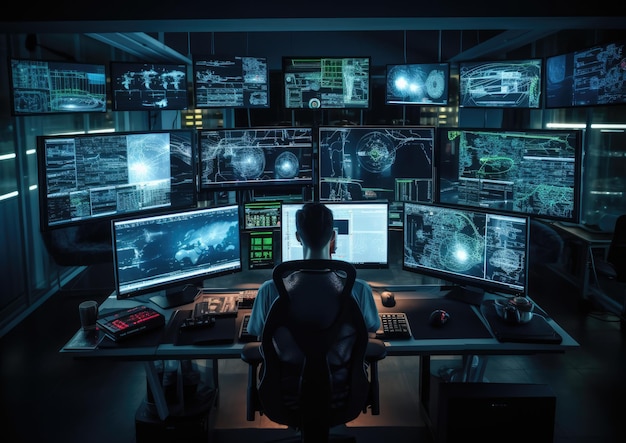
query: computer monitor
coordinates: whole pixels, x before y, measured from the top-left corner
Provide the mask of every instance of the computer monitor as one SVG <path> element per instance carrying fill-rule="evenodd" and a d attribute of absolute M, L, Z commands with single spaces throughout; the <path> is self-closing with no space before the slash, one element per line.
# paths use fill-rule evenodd
<path fill-rule="evenodd" d="M 480 129 L 439 128 L 439 146 L 437 163 L 438 179 L 438 194 L 435 200 L 440 203 L 475 207 L 577 223 L 579 219 L 582 157 L 581 132 L 577 130 L 523 130 Z"/>
<path fill-rule="evenodd" d="M 162 110 L 185 110 L 189 107 L 188 90 L 187 64 L 122 62 L 111 62 L 110 67 L 112 102 L 113 111 Z"/>
<path fill-rule="evenodd" d="M 107 94 L 106 69 L 105 64 L 91 64 L 74 62 L 19 59 L 10 59 L 10 93 L 12 114 L 16 116 L 62 113 L 72 113 L 107 112 Z"/>
<path fill-rule="evenodd" d="M 388 216 L 389 207 L 388 202 L 325 202 L 324 204 L 333 212 L 334 226 L 336 233 L 336 250 L 333 254 L 333 258 L 349 262 L 357 268 L 387 268 L 389 263 Z M 283 203 L 281 213 L 281 241 L 282 261 L 303 259 L 302 245 L 296 239 L 296 228 L 295 219 L 297 210 L 301 209 L 304 203 Z"/>
<path fill-rule="evenodd" d="M 243 228 L 245 230 L 265 230 L 280 229 L 281 212 L 281 200 L 260 200 L 258 201 L 245 202 L 243 214 L 244 219 Z"/>
<path fill-rule="evenodd" d="M 303 56 L 299 57 L 287 56 L 282 58 L 283 74 L 283 84 L 285 109 L 346 109 L 350 108 L 363 109 L 369 109 L 371 102 L 370 82 L 371 72 L 371 62 L 370 57 L 315 57 Z"/>
<path fill-rule="evenodd" d="M 448 207 L 434 204 L 405 202 L 403 230 L 403 269 L 432 276 L 457 285 L 450 297 L 458 298 L 473 304 L 480 303 L 484 291 L 497 292 L 513 295 L 526 296 L 528 276 L 529 216 L 512 215 L 477 209 Z"/>
<path fill-rule="evenodd" d="M 193 62 L 195 107 L 200 108 L 270 108 L 269 80 L 269 69 L 266 57 L 209 55 L 195 55 Z"/>
<path fill-rule="evenodd" d="M 125 132 L 93 134 L 38 136 L 37 147 L 39 182 L 40 225 L 42 230 L 120 217 L 145 212 L 154 212 L 178 208 L 191 208 L 197 206 L 196 155 L 196 144 L 191 130 L 171 130 L 169 131 Z"/>
<path fill-rule="evenodd" d="M 115 283 L 117 299 L 125 299 L 147 293 L 156 293 L 150 299 L 164 309 L 192 302 L 203 284 L 204 279 L 241 271 L 242 266 L 239 224 L 240 218 L 238 205 L 223 206 L 160 214 L 128 219 L 112 221 L 112 233 Z"/>
<path fill-rule="evenodd" d="M 552 56 L 546 59 L 546 108 L 622 104 L 626 103 L 626 84 L 624 78 L 626 41 L 597 46 L 574 52 Z"/>
<path fill-rule="evenodd" d="M 385 200 L 390 203 L 390 215 L 389 226 L 401 227 L 402 201 L 419 201 L 432 202 L 434 194 L 434 161 L 435 129 L 431 127 L 411 126 L 320 126 L 319 131 L 319 199 L 323 201 L 344 201 Z"/>
<path fill-rule="evenodd" d="M 449 94 L 449 63 L 413 63 L 411 64 L 399 64 L 387 65 L 386 70 L 385 97 L 385 104 L 392 105 L 423 105 L 444 106 L 448 104 Z"/>
<path fill-rule="evenodd" d="M 473 61 L 459 63 L 459 107 L 465 107 L 522 108 L 537 109 L 541 107 L 542 81 L 542 59 L 525 59 L 521 60 Z"/>
<path fill-rule="evenodd" d="M 312 128 L 302 127 L 257 127 L 251 128 L 216 129 L 202 130 L 199 134 L 200 168 L 200 189 L 211 191 L 241 188 L 302 186 L 313 184 L 313 149 Z"/>

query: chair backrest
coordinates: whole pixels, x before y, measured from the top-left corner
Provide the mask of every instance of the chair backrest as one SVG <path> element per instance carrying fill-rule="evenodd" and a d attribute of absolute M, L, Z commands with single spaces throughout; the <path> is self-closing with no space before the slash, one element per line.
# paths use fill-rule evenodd
<path fill-rule="evenodd" d="M 365 409 L 369 391 L 369 381 L 364 363 L 368 339 L 367 329 L 361 312 L 351 293 L 357 272 L 351 264 L 338 260 L 297 260 L 280 263 L 274 270 L 273 278 L 280 296 L 274 303 L 268 315 L 261 339 L 261 352 L 263 356 L 263 366 L 259 386 L 259 399 L 263 407 L 263 411 L 272 421 L 298 428 L 304 433 L 312 420 L 318 428 L 324 429 L 353 420 Z"/>
<path fill-rule="evenodd" d="M 607 254 L 607 261 L 613 265 L 617 275 L 617 280 L 622 281 L 626 281 L 626 214 L 622 214 L 617 218 L 612 239 Z"/>

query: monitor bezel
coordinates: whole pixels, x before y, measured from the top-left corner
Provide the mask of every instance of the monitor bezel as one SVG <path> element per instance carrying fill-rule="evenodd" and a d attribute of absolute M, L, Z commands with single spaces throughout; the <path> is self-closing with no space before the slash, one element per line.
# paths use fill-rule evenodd
<path fill-rule="evenodd" d="M 529 287 L 530 222 L 531 217 L 518 214 L 510 214 L 497 211 L 487 211 L 480 208 L 454 206 L 435 203 L 413 202 L 404 202 L 402 238 L 403 250 L 402 259 L 402 270 L 437 278 L 445 282 L 451 283 L 455 286 L 465 290 L 465 294 L 459 294 L 460 298 L 466 297 L 468 302 L 475 304 L 475 291 L 486 292 L 516 296 L 527 296 Z M 407 213 L 406 207 L 410 205 L 435 208 L 437 210 L 454 211 L 465 213 L 481 214 L 485 217 L 489 215 L 497 217 L 518 219 L 524 222 L 526 228 L 525 239 L 525 256 L 523 260 L 525 269 L 523 287 L 496 281 L 482 277 L 476 277 L 436 268 L 419 265 L 413 266 L 408 266 L 405 254 L 406 247 Z M 483 257 L 483 265 L 489 258 Z"/>
<path fill-rule="evenodd" d="M 78 226 L 100 221 L 107 221 L 118 218 L 123 218 L 135 215 L 153 214 L 168 210 L 178 210 L 196 208 L 198 203 L 197 164 L 197 142 L 195 138 L 195 131 L 188 129 L 176 129 L 172 130 L 159 130 L 116 132 L 43 135 L 37 137 L 37 151 L 40 228 L 41 232 L 73 226 Z M 145 134 L 164 134 L 186 134 L 185 140 L 189 139 L 190 157 L 189 182 L 185 181 L 180 186 L 186 186 L 178 192 L 184 192 L 185 198 L 172 198 L 171 191 L 169 206 L 144 209 L 122 212 L 109 213 L 98 216 L 91 215 L 87 217 L 76 218 L 65 221 L 51 223 L 48 212 L 49 202 L 46 168 L 46 140 L 54 140 L 86 138 L 129 136 Z M 173 177 L 172 163 L 170 161 L 170 182 Z M 170 148 L 170 160 L 173 152 Z M 91 187 L 87 190 L 95 188 Z"/>
<path fill-rule="evenodd" d="M 305 187 L 312 186 L 315 181 L 315 164 L 314 139 L 313 128 L 305 126 L 300 127 L 296 126 L 262 126 L 258 127 L 216 128 L 198 130 L 198 145 L 199 171 L 198 185 L 200 190 L 207 191 L 213 191 L 264 188 L 284 188 Z M 310 177 L 299 179 L 269 179 L 233 180 L 207 183 L 203 178 L 205 161 L 203 157 L 203 153 L 206 148 L 203 143 L 207 133 L 218 133 L 221 137 L 223 133 L 241 131 L 241 132 L 254 131 L 274 131 L 278 133 L 285 130 L 290 131 L 306 131 L 310 132 L 311 142 L 310 146 L 304 147 L 294 147 L 300 149 L 305 149 L 310 150 L 311 158 L 311 170 Z M 280 148 L 288 149 L 290 146 L 284 146 Z"/>
<path fill-rule="evenodd" d="M 164 298 L 168 296 L 167 291 L 174 288 L 178 290 L 171 297 L 181 297 L 177 292 L 186 290 L 187 286 L 200 289 L 204 280 L 215 278 L 240 272 L 243 270 L 242 243 L 240 224 L 240 206 L 236 203 L 217 206 L 200 208 L 193 208 L 188 210 L 170 211 L 153 214 L 143 214 L 139 216 L 115 219 L 110 221 L 113 257 L 113 269 L 116 299 L 121 300 L 129 299 L 148 294 L 157 294 L 165 290 Z M 118 250 L 116 246 L 116 227 L 121 224 L 171 218 L 183 215 L 190 215 L 237 210 L 237 219 L 239 242 L 239 264 L 231 268 L 215 271 L 206 270 L 202 273 L 194 275 L 182 275 L 178 278 L 171 277 L 166 281 L 154 282 L 135 289 L 120 290 Z M 191 301 L 195 297 L 191 296 Z"/>
<path fill-rule="evenodd" d="M 339 110 L 343 109 L 358 110 L 367 110 L 371 109 L 372 103 L 372 83 L 373 69 L 371 56 L 299 56 L 295 55 L 291 56 L 282 56 L 281 80 L 283 105 L 284 109 L 291 110 Z M 368 64 L 368 72 L 367 76 L 368 90 L 367 104 L 360 105 L 324 106 L 322 101 L 318 98 L 309 100 L 309 106 L 293 106 L 288 103 L 287 86 L 287 77 L 289 73 L 287 68 L 290 61 L 298 59 L 309 59 L 319 61 L 327 59 L 332 60 L 359 59 L 367 60 Z"/>
<path fill-rule="evenodd" d="M 433 62 L 431 63 L 415 63 L 387 64 L 385 71 L 385 104 L 388 105 L 427 106 L 448 106 L 450 102 L 450 63 L 446 62 Z M 440 100 L 428 99 L 424 98 L 420 100 L 404 100 L 395 96 L 390 90 L 391 76 L 393 69 L 403 69 L 421 68 L 430 68 L 431 72 L 439 68 L 444 69 L 444 91 Z M 428 96 L 425 93 L 424 97 Z"/>
<path fill-rule="evenodd" d="M 149 62 L 139 61 L 135 62 L 121 61 L 111 61 L 109 65 L 111 98 L 112 111 L 150 111 L 187 110 L 190 105 L 189 92 L 188 67 L 185 63 Z M 132 106 L 121 106 L 122 100 L 117 100 L 116 89 L 116 84 L 120 78 L 115 74 L 121 74 L 124 68 L 134 68 L 139 69 L 141 66 L 148 67 L 173 70 L 177 69 L 184 72 L 184 76 L 180 81 L 182 86 L 179 90 L 184 96 L 180 105 L 168 106 L 160 106 L 158 101 L 154 101 L 154 106 L 145 106 L 138 104 L 136 99 L 132 101 Z M 170 89 L 160 89 L 166 97 Z M 143 93 L 148 92 L 147 88 L 138 89 Z"/>
<path fill-rule="evenodd" d="M 9 90 L 11 115 L 15 117 L 28 116 L 57 115 L 55 114 L 80 114 L 84 113 L 91 114 L 102 114 L 108 111 L 107 101 L 109 100 L 109 90 L 107 84 L 108 74 L 108 67 L 106 63 L 93 63 L 73 61 L 11 57 L 8 58 L 9 84 Z M 61 111 L 53 110 L 45 111 L 19 112 L 16 108 L 16 93 L 19 88 L 13 83 L 16 81 L 13 66 L 13 62 L 22 63 L 40 63 L 80 67 L 91 68 L 100 68 L 104 77 L 103 88 L 103 104 L 100 108 L 96 109 L 63 110 Z M 47 104 L 50 104 L 50 96 L 48 98 Z M 30 88 L 26 91 L 31 91 L 35 88 Z M 50 88 L 48 93 L 54 89 Z M 81 72 L 88 72 L 84 70 Z"/>
<path fill-rule="evenodd" d="M 433 203 L 457 207 L 464 207 L 497 211 L 506 214 L 527 216 L 556 221 L 578 223 L 581 217 L 582 176 L 583 160 L 582 140 L 583 134 L 581 130 L 575 129 L 523 129 L 491 128 L 464 128 L 438 127 L 436 136 L 438 148 L 436 152 L 435 164 L 437 168 L 435 198 Z M 442 200 L 442 181 L 444 142 L 449 132 L 481 132 L 504 135 L 533 134 L 540 135 L 561 134 L 566 133 L 575 137 L 574 150 L 574 177 L 572 217 L 567 217 L 551 214 L 533 213 L 516 210 L 510 210 L 503 208 L 491 208 L 478 204 L 474 205 L 446 200 Z M 456 177 L 458 181 L 458 166 L 457 164 Z M 459 159 L 459 153 L 455 153 L 455 158 Z"/>
<path fill-rule="evenodd" d="M 458 99 L 458 107 L 470 109 L 541 109 L 544 96 L 543 84 L 545 67 L 543 58 L 535 57 L 506 60 L 496 60 L 492 59 L 484 60 L 469 60 L 459 62 L 459 76 Z M 463 98 L 465 93 L 464 80 L 466 80 L 467 74 L 463 68 L 474 68 L 482 65 L 491 64 L 497 65 L 502 68 L 507 65 L 516 64 L 528 63 L 530 62 L 538 64 L 539 71 L 537 77 L 538 84 L 537 89 L 538 98 L 535 104 L 528 100 L 528 104 L 520 105 L 509 105 L 505 104 L 499 105 L 488 105 L 472 104 Z"/>

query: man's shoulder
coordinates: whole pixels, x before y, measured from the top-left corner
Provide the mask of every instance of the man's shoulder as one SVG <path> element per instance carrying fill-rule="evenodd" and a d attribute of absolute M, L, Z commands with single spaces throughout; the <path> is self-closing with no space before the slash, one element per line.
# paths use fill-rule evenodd
<path fill-rule="evenodd" d="M 371 291 L 371 288 L 368 282 L 362 279 L 356 277 L 353 287 L 356 289 Z"/>

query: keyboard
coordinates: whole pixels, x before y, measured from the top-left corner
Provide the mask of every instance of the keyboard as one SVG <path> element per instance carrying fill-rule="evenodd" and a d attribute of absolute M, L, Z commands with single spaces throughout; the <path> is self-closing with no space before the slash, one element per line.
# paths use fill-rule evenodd
<path fill-rule="evenodd" d="M 401 312 L 399 313 L 379 313 L 381 324 L 380 328 L 376 333 L 376 337 L 380 339 L 406 339 L 411 338 L 412 335 L 406 313 Z"/>
<path fill-rule="evenodd" d="M 239 342 L 250 342 L 258 340 L 257 336 L 250 333 L 247 328 L 248 323 L 250 318 L 250 314 L 244 314 L 241 325 L 238 337 Z"/>

